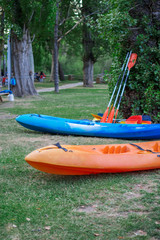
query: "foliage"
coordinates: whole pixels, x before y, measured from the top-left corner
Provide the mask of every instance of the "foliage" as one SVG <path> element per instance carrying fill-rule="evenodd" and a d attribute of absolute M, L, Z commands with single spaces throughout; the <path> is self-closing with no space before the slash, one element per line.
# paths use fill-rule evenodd
<path fill-rule="evenodd" d="M 44 33 L 46 28 L 47 30 L 49 25 L 53 20 L 55 15 L 55 1 L 48 0 L 46 1 L 39 0 L 35 1 L 29 0 L 30 1 L 20 0 L 11 1 L 5 0 L 1 0 L 1 5 L 5 12 L 5 17 L 8 23 L 10 23 L 10 26 L 20 39 L 21 38 L 23 33 L 24 28 L 27 29 L 33 34 L 40 32 Z"/>
<path fill-rule="evenodd" d="M 71 74 L 76 75 L 75 78 L 76 80 L 79 75 L 81 80 L 83 77 L 83 63 L 81 57 L 79 56 L 72 55 L 68 53 L 64 54 L 65 53 L 61 54 L 60 52 L 59 59 L 62 65 L 63 70 L 65 75 Z M 108 69 L 108 71 L 109 71 L 111 64 L 111 60 L 108 55 L 103 55 L 105 56 L 99 56 L 99 57 L 94 65 L 94 73 L 95 77 L 97 74 L 103 74 L 104 72 L 104 70 Z"/>
<path fill-rule="evenodd" d="M 45 73 L 48 72 L 50 72 L 51 68 L 52 58 L 51 53 L 49 52 L 47 47 L 43 44 L 42 45 L 40 41 L 39 44 L 36 40 L 34 43 L 33 41 L 33 46 L 34 60 L 35 68 L 35 72 L 41 72 L 41 71 Z"/>
<path fill-rule="evenodd" d="M 101 29 L 99 29 L 100 34 L 107 38 L 108 42 L 109 42 L 110 52 L 113 58 L 112 72 L 112 77 L 113 81 L 110 85 L 112 91 L 118 76 L 121 65 L 127 52 L 131 49 L 138 54 L 138 58 L 136 66 L 131 71 L 129 79 L 125 93 L 125 97 L 121 106 L 121 110 L 126 118 L 127 117 L 132 114 L 149 114 L 154 122 L 158 122 L 160 118 L 159 112 L 160 104 L 160 86 L 159 81 L 160 77 L 159 64 L 160 53 L 158 40 L 160 36 L 159 27 L 160 20 L 155 19 L 153 14 L 155 6 L 154 5 L 157 1 L 151 2 L 149 8 L 144 1 L 114 1 L 110 0 L 110 11 L 101 19 L 100 23 Z M 103 31 L 101 30 L 103 26 Z"/>
<path fill-rule="evenodd" d="M 105 13 L 109 12 L 108 11 L 109 5 L 108 7 L 108 3 L 109 2 L 96 0 L 93 4 L 93 1 L 83 1 L 84 6 L 83 6 L 82 10 L 82 14 L 85 14 L 85 18 L 84 20 L 85 26 L 84 26 L 87 30 L 88 28 L 88 32 L 91 37 L 92 41 L 92 50 L 93 58 L 94 62 L 96 62 L 100 56 L 108 54 L 108 42 L 106 37 L 102 37 L 100 33 L 102 31 L 103 31 L 99 22 L 99 19 L 103 18 Z M 99 30 L 100 28 L 100 32 Z"/>

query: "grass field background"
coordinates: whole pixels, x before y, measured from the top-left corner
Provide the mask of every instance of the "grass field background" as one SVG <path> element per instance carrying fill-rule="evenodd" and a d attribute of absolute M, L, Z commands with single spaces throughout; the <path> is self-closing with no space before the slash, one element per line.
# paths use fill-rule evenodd
<path fill-rule="evenodd" d="M 27 98 L 16 98 L 14 102 L 9 102 L 6 97 L 4 102 L 0 104 L 0 216 L 0 240 L 30 240 L 34 239 L 41 240 L 90 240 L 94 239 L 103 240 L 131 239 L 140 240 L 156 240 L 160 239 L 160 170 L 138 172 L 118 174 L 104 174 L 85 176 L 62 176 L 52 175 L 38 171 L 27 164 L 24 159 L 26 155 L 37 148 L 52 144 L 59 142 L 62 144 L 95 144 L 126 143 L 134 141 L 114 139 L 97 138 L 76 136 L 66 136 L 45 134 L 28 130 L 19 125 L 15 120 L 17 115 L 29 113 L 34 113 L 45 114 L 60 117 L 79 119 L 92 119 L 91 113 L 103 112 L 107 106 L 108 98 L 107 85 L 95 85 L 94 88 L 87 88 L 79 87 L 72 89 L 61 90 L 59 94 L 55 94 L 54 92 L 42 93 L 37 97 Z"/>

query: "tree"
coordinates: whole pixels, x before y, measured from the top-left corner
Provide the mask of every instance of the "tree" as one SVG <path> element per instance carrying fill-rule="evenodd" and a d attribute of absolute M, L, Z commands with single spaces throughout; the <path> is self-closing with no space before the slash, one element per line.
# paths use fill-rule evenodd
<path fill-rule="evenodd" d="M 158 0 L 153 1 L 150 0 L 146 1 L 134 1 L 129 11 L 129 15 L 136 21 L 136 24 L 130 28 L 131 33 L 128 39 L 132 44 L 139 55 L 138 63 L 136 67 L 135 75 L 135 80 L 132 86 L 127 89 L 126 95 L 126 99 L 128 99 L 128 96 L 131 95 L 130 100 L 130 106 L 132 103 L 132 110 L 134 113 L 149 114 L 152 118 L 153 122 L 154 121 L 160 122 L 160 111 L 159 113 L 160 105 L 160 59 L 159 44 L 160 34 L 159 30 L 160 22 L 160 5 Z M 126 106 L 126 104 L 123 105 Z"/>
<path fill-rule="evenodd" d="M 49 6 L 53 8 L 53 1 L 48 0 L 44 2 L 42 1 L 27 1 L 19 0 L 11 1 L 9 5 L 7 0 L 2 0 L 2 6 L 5 12 L 6 19 L 12 28 L 11 32 L 12 48 L 13 68 L 13 72 L 15 76 L 16 80 L 16 85 L 13 91 L 15 95 L 21 97 L 27 95 L 35 95 L 37 94 L 36 90 L 34 86 L 34 66 L 33 57 L 32 44 L 33 38 L 31 40 L 31 33 L 34 37 L 34 35 L 38 28 L 37 27 L 44 21 L 44 15 L 46 20 L 48 15 L 47 13 Z"/>
<path fill-rule="evenodd" d="M 80 39 L 81 34 L 79 32 L 82 31 L 83 45 L 84 52 L 83 56 L 84 68 L 83 66 L 84 78 L 84 86 L 93 86 L 93 65 L 95 62 L 97 58 L 98 54 L 95 54 L 95 48 L 99 49 L 100 47 L 100 40 L 99 42 L 95 40 L 98 36 L 94 37 L 94 32 L 90 26 L 89 27 L 91 20 L 95 22 L 95 21 L 98 17 L 98 13 L 99 14 L 107 10 L 106 3 L 104 5 L 102 1 L 101 0 L 101 5 L 99 0 L 95 2 L 83 0 L 82 2 L 80 1 L 70 1 L 66 0 L 65 2 L 61 2 L 60 6 L 59 17 L 60 24 L 59 31 L 59 35 L 61 35 L 59 38 L 58 42 L 60 43 L 60 41 L 70 33 L 72 32 L 74 39 L 76 38 L 75 29 L 79 26 L 78 39 L 79 41 Z M 54 66 L 58 65 L 58 61 L 57 61 Z M 80 30 L 81 24 L 83 22 L 82 28 Z M 94 44 L 98 42 L 98 46 Z"/>
<path fill-rule="evenodd" d="M 145 1 L 143 0 L 139 1 L 127 0 L 129 1 L 117 0 L 117 1 L 109 0 L 110 6 L 109 12 L 102 18 L 100 23 L 103 33 L 99 27 L 99 33 L 102 34 L 104 33 L 108 40 L 110 48 L 110 53 L 113 57 L 112 74 L 113 80 L 110 85 L 110 89 L 112 90 L 118 74 L 117 69 L 119 70 L 127 51 L 131 49 L 138 54 L 137 64 L 135 65 L 134 70 L 130 75 L 121 107 L 121 111 L 124 117 L 126 118 L 132 114 L 149 114 L 152 118 L 153 121 L 159 121 L 160 116 L 158 110 L 160 106 L 160 90 L 159 77 L 160 79 L 159 62 L 160 57 L 159 48 L 159 41 L 160 9 L 158 0 L 153 1 L 149 0 Z"/>
<path fill-rule="evenodd" d="M 82 7 L 83 25 L 82 35 L 83 41 L 82 39 L 84 52 L 83 55 L 83 82 L 84 86 L 91 87 L 93 86 L 93 74 L 94 64 L 97 60 L 101 53 L 102 48 L 107 45 L 106 44 L 106 40 L 105 42 L 101 37 L 97 35 L 97 31 L 96 33 L 98 19 L 106 12 L 108 11 L 108 2 L 105 1 L 105 2 L 97 0 L 93 2 L 94 1 L 83 0 L 82 3 Z"/>
<path fill-rule="evenodd" d="M 65 36 L 71 32 L 81 21 L 80 21 L 77 23 L 75 23 L 75 17 L 74 19 L 75 14 L 74 10 L 75 10 L 77 15 L 77 9 L 74 9 L 75 6 L 75 4 L 79 4 L 79 1 L 76 2 L 68 0 L 62 3 L 60 0 L 57 0 L 57 2 L 56 7 L 57 5 L 56 20 L 54 30 L 54 50 L 52 51 L 53 55 L 53 59 L 54 65 L 52 63 L 52 66 L 54 66 L 53 73 L 54 71 L 55 92 L 59 93 L 59 80 L 58 78 L 61 68 L 59 67 L 58 54 L 60 42 L 64 37 Z M 72 25 L 71 29 L 70 27 L 70 22 Z M 61 26 L 60 28 L 58 27 Z M 68 28 L 69 25 L 69 30 Z M 66 27 L 67 25 L 67 29 Z M 59 68 L 59 72 L 58 70 Z"/>
<path fill-rule="evenodd" d="M 54 80 L 55 84 L 55 91 L 59 93 L 59 80 L 60 68 L 60 64 L 58 60 L 58 54 L 60 46 L 60 42 L 69 35 L 73 35 L 72 40 L 74 37 L 74 41 L 73 41 L 68 44 L 72 45 L 72 49 L 73 47 L 73 43 L 75 44 L 75 39 L 77 38 L 79 42 L 77 43 L 76 41 L 77 46 L 80 41 L 81 31 L 80 27 L 83 20 L 90 16 L 90 15 L 95 14 L 96 17 L 100 10 L 97 11 L 98 1 L 96 6 L 95 4 L 91 3 L 92 9 L 94 5 L 94 8 L 95 12 L 89 12 L 94 9 L 89 10 L 89 8 L 87 8 L 86 13 L 82 15 L 82 4 L 80 0 L 74 1 L 67 0 L 63 1 L 57 0 L 57 7 L 56 20 L 54 28 L 54 34 L 50 27 L 50 32 L 52 32 L 51 36 L 54 36 L 54 38 L 48 36 L 49 42 L 47 39 L 47 43 L 52 54 L 52 64 L 51 79 Z M 90 56 L 92 51 L 92 55 L 94 55 L 93 52 L 93 45 L 87 53 L 88 49 L 87 44 L 87 40 L 86 40 L 84 45 L 85 53 L 86 64 L 83 64 L 86 66 L 88 63 L 87 61 L 89 61 L 89 66 L 93 69 L 93 66 L 92 61 L 87 59 L 89 55 Z M 93 83 L 93 71 L 88 71 L 88 67 L 85 67 L 86 71 L 84 71 L 86 76 L 86 72 L 87 74 L 87 79 L 90 78 L 91 80 L 91 86 Z M 85 39 L 89 37 L 91 38 L 91 28 L 88 32 L 88 27 L 84 27 L 84 30 L 86 37 L 83 38 Z M 86 26 L 89 22 L 87 19 L 86 21 L 82 26 Z M 76 32 L 74 31 L 78 28 L 79 31 Z M 102 6 L 100 5 L 101 9 L 102 11 Z M 93 42 L 91 43 L 95 42 L 95 37 Z M 53 48 L 54 45 L 54 50 Z M 63 80 L 63 75 L 62 78 Z"/>
<path fill-rule="evenodd" d="M 93 87 L 93 65 L 95 61 L 94 55 L 93 52 L 94 42 L 91 30 L 89 26 L 87 26 L 87 18 L 84 16 L 92 14 L 93 9 L 93 5 L 88 2 L 87 0 L 83 0 L 82 3 L 83 5 L 82 10 L 82 14 L 84 18 L 83 25 L 83 47 L 84 51 L 83 60 L 83 83 L 85 87 Z"/>
<path fill-rule="evenodd" d="M 59 77 L 58 70 L 58 64 L 59 66 L 58 61 L 58 22 L 59 12 L 59 8 L 60 0 L 57 0 L 56 5 L 57 8 L 56 13 L 56 17 L 54 31 L 54 51 L 53 49 L 54 55 L 54 78 L 55 88 L 55 92 L 57 92 L 58 94 L 59 90 L 59 80 L 58 75 Z"/>
<path fill-rule="evenodd" d="M 1 75 L 1 67 L 2 63 L 1 65 L 3 55 L 4 47 L 4 12 L 2 8 L 0 10 L 0 77 Z"/>

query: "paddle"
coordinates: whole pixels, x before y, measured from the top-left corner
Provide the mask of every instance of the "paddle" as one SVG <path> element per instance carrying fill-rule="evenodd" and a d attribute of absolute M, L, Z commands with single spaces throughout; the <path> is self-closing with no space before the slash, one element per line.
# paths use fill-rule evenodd
<path fill-rule="evenodd" d="M 102 118 L 100 122 L 104 123 L 104 121 L 105 123 L 108 116 L 109 109 L 114 95 L 120 79 L 122 73 L 125 65 L 126 61 L 128 58 L 130 54 L 129 52 L 128 52 L 124 61 L 123 66 L 122 65 L 121 71 L 116 84 L 115 86 L 109 102 L 106 110 L 105 113 L 104 113 Z M 128 65 L 128 60 L 127 63 Z"/>
<path fill-rule="evenodd" d="M 107 123 L 112 123 L 114 115 L 114 114 L 116 103 L 118 99 L 119 94 L 122 86 L 123 82 L 126 72 L 126 71 L 128 67 L 129 62 L 132 52 L 131 50 L 129 56 L 129 57 L 126 64 L 124 73 L 123 74 L 119 87 L 115 100 L 113 106 L 112 110 L 109 115 L 107 121 Z"/>
<path fill-rule="evenodd" d="M 130 71 L 131 68 L 135 65 L 137 57 L 137 54 L 134 53 L 130 55 L 129 61 L 127 65 L 128 69 L 127 75 L 125 80 L 123 88 L 121 94 L 117 109 L 116 114 L 118 114 L 118 111 L 120 104 L 124 91 L 127 81 Z M 122 87 L 122 82 L 123 84 L 124 75 L 121 81 L 119 89 L 115 100 L 113 108 L 108 118 L 107 123 L 112 123 L 114 117 L 115 107 L 117 102 L 121 87 Z M 117 118 L 117 115 L 116 116 Z M 116 121 L 116 118 L 115 119 Z"/>
<path fill-rule="evenodd" d="M 135 65 L 137 57 L 137 54 L 133 53 L 131 56 L 128 66 L 128 70 L 126 78 L 124 84 L 120 97 L 117 107 L 117 110 L 116 111 L 114 123 L 115 123 L 118 113 L 120 105 L 122 99 L 122 95 L 123 96 L 127 81 L 129 74 L 131 68 Z"/>
<path fill-rule="evenodd" d="M 96 114 L 92 114 L 91 112 L 91 115 L 95 118 L 93 119 L 100 120 L 102 117 Z"/>

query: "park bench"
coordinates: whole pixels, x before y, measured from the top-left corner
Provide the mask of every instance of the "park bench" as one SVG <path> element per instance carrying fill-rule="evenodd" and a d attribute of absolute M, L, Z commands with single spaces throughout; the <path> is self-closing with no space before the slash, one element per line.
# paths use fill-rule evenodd
<path fill-rule="evenodd" d="M 0 102 L 4 102 L 3 101 L 2 97 L 5 96 L 9 96 L 7 95 L 12 94 L 12 91 L 10 90 L 2 90 L 4 91 L 0 91 Z"/>
<path fill-rule="evenodd" d="M 8 96 L 10 94 L 8 93 L 0 93 L 0 102 L 4 102 L 3 101 L 2 97 L 4 96 Z"/>

